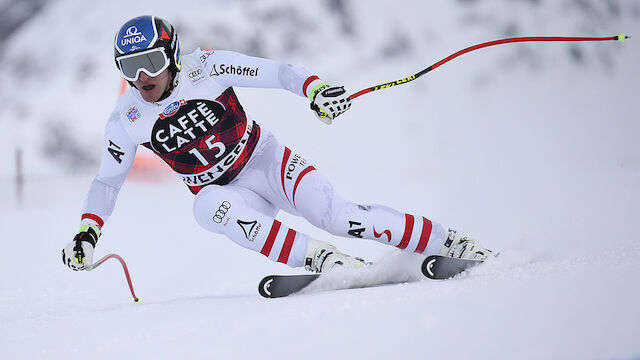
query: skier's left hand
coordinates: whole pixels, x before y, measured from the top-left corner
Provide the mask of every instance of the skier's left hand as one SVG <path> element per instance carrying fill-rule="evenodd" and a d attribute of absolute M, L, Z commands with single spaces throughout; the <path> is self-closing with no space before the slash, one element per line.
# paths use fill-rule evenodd
<path fill-rule="evenodd" d="M 313 99 L 310 105 L 311 109 L 314 110 L 318 119 L 328 124 L 331 124 L 333 119 L 345 112 L 351 107 L 351 103 L 350 94 L 345 90 L 343 86 L 332 86 L 325 84 L 313 97 Z"/>

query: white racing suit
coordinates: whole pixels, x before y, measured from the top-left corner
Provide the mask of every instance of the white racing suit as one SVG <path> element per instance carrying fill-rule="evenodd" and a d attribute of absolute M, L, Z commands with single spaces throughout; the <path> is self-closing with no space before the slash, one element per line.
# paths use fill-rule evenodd
<path fill-rule="evenodd" d="M 444 241 L 445 231 L 441 225 L 424 217 L 404 213 L 380 205 L 358 205 L 344 199 L 309 161 L 301 155 L 280 144 L 270 132 L 260 128 L 244 111 L 233 90 L 232 86 L 286 89 L 301 96 L 306 96 L 323 81 L 305 69 L 288 64 L 226 51 L 197 51 L 182 57 L 182 69 L 178 74 L 178 83 L 169 97 L 156 103 L 145 102 L 134 87 L 121 96 L 106 125 L 101 166 L 85 200 L 81 222 L 102 226 L 112 213 L 119 190 L 132 166 L 137 146 L 142 145 L 152 150 L 175 170 L 195 196 L 193 208 L 195 218 L 200 225 L 211 232 L 223 234 L 241 246 L 262 253 L 270 259 L 295 267 L 302 267 L 309 237 L 290 228 L 274 218 L 280 209 L 303 217 L 314 225 L 338 236 L 371 239 L 409 251 L 427 255 L 439 253 Z"/>

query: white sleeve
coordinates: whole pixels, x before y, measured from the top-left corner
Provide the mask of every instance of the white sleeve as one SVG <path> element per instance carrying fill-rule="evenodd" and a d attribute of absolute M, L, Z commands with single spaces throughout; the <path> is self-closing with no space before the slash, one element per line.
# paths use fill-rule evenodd
<path fill-rule="evenodd" d="M 216 50 L 207 57 L 204 64 L 205 70 L 211 77 L 215 77 L 217 81 L 227 86 L 262 88 L 278 88 L 288 90 L 298 95 L 307 97 L 313 88 L 323 83 L 321 79 L 302 67 L 282 62 L 257 57 L 253 57 L 232 51 L 224 51 Z"/>
<path fill-rule="evenodd" d="M 81 222 L 95 224 L 102 227 L 113 212 L 119 191 L 133 165 L 137 146 L 131 139 L 122 125 L 118 109 L 116 109 L 111 115 L 105 128 L 103 143 L 103 152 L 100 167 L 96 176 L 91 185 L 84 202 Z"/>

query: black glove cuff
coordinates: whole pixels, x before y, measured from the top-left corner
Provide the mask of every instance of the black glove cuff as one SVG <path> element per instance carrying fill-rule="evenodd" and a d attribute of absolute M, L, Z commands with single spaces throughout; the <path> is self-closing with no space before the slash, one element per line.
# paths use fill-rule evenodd
<path fill-rule="evenodd" d="M 79 242 L 77 243 L 83 242 L 87 242 L 91 244 L 94 248 L 97 243 L 98 239 L 98 235 L 95 230 L 91 227 L 90 227 L 86 230 L 88 231 L 78 233 L 74 238 L 74 241 Z"/>

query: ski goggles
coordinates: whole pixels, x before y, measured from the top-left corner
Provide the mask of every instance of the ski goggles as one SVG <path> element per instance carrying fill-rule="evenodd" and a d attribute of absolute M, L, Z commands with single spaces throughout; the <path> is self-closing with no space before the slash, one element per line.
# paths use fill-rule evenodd
<path fill-rule="evenodd" d="M 149 50 L 137 53 L 125 55 L 116 58 L 123 77 L 129 81 L 135 81 L 138 79 L 140 72 L 144 72 L 149 76 L 153 77 L 157 76 L 170 65 L 170 61 L 165 53 L 164 48 L 155 48 Z"/>

